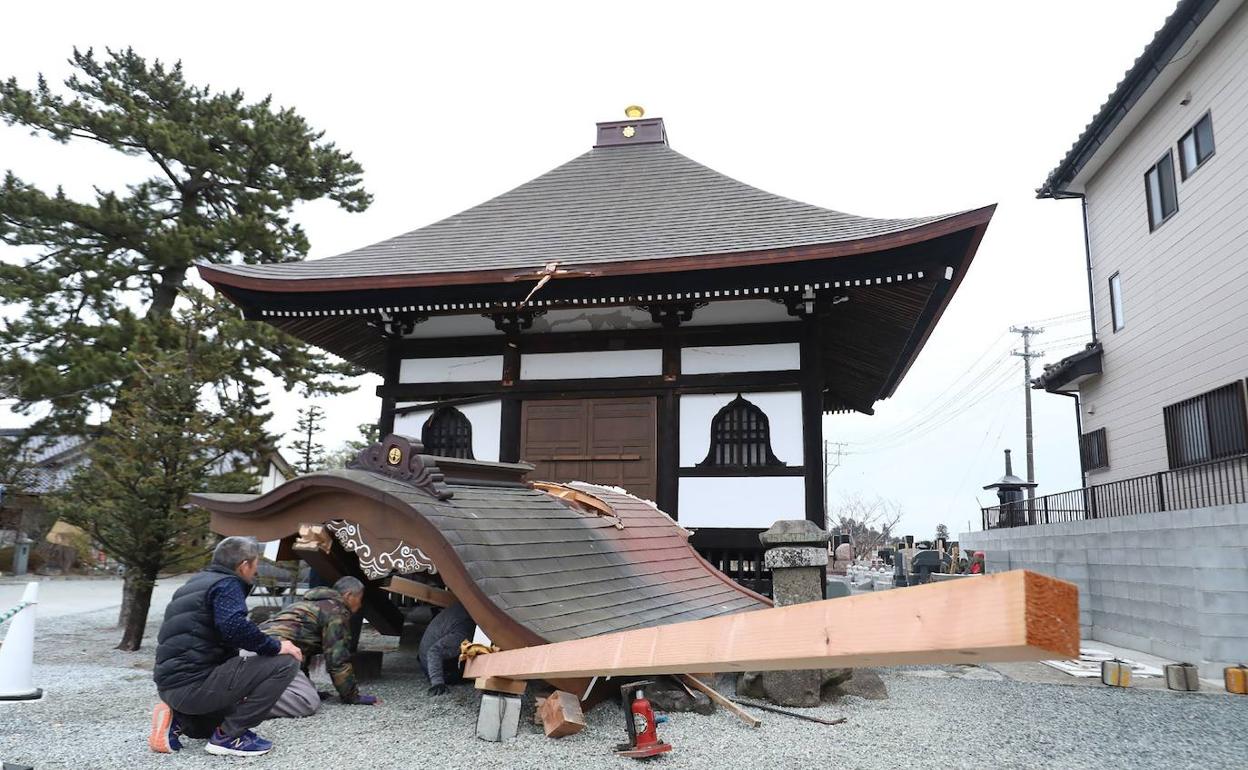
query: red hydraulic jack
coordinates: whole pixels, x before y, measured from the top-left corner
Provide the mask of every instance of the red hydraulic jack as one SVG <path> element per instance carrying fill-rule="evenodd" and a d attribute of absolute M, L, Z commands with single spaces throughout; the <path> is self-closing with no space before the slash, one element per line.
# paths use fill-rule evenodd
<path fill-rule="evenodd" d="M 616 745 L 616 754 L 628 757 L 642 759 L 656 756 L 672 749 L 671 744 L 659 741 L 657 734 L 657 724 L 668 721 L 666 716 L 656 716 L 649 701 L 644 696 L 644 687 L 651 684 L 651 681 L 635 681 L 621 687 L 621 699 L 626 709 L 626 725 L 630 743 Z"/>

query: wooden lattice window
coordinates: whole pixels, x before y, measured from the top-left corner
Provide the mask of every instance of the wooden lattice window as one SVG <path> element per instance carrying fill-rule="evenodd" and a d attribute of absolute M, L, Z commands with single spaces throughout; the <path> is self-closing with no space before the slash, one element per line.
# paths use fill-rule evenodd
<path fill-rule="evenodd" d="M 430 454 L 465 459 L 474 459 L 472 448 L 472 424 L 463 413 L 452 407 L 441 407 L 434 411 L 422 428 L 422 442 L 425 452 Z"/>
<path fill-rule="evenodd" d="M 707 457 L 697 466 L 703 468 L 752 468 L 784 465 L 771 450 L 769 421 L 765 413 L 754 404 L 739 395 L 724 407 L 712 418 L 710 444 Z"/>

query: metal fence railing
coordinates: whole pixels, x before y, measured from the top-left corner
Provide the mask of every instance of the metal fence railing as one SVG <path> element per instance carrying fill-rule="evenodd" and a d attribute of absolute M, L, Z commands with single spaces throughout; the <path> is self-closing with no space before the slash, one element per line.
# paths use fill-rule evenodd
<path fill-rule="evenodd" d="M 1105 518 L 1145 513 L 1199 508 L 1248 502 L 1248 453 L 1232 457 L 1190 466 L 1010 503 L 981 508 L 983 529 L 992 529 Z"/>

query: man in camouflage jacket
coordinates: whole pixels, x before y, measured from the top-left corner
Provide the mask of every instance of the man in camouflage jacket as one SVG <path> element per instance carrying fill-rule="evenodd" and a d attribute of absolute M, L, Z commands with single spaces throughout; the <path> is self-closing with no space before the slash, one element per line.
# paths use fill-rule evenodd
<path fill-rule="evenodd" d="M 320 698 L 307 675 L 307 663 L 313 655 L 323 655 L 326 668 L 343 703 L 374 705 L 380 699 L 359 692 L 351 661 L 351 616 L 361 608 L 364 585 L 355 577 L 343 577 L 332 588 L 318 587 L 306 593 L 303 600 L 289 605 L 259 627 L 266 635 L 291 642 L 303 652 L 304 672 L 295 678 L 274 707 L 270 717 L 308 717 L 319 708 Z"/>

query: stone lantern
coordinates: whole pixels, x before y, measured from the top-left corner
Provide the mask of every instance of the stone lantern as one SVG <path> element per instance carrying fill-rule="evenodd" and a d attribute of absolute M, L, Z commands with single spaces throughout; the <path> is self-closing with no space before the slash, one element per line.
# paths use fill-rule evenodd
<path fill-rule="evenodd" d="M 996 490 L 1000 503 L 1000 515 L 997 526 L 1002 527 L 1022 526 L 1028 524 L 1027 513 L 1024 503 L 1024 490 L 1036 487 L 1036 483 L 1026 481 L 1014 475 L 1012 470 L 1011 451 L 1007 448 L 1004 452 L 1005 458 L 1005 474 L 997 481 L 984 487 L 985 490 Z"/>

